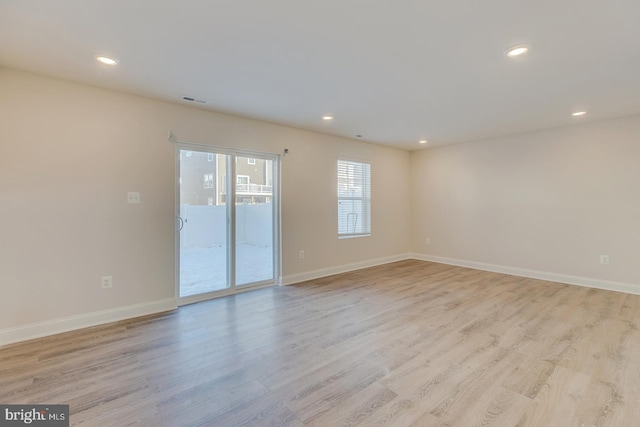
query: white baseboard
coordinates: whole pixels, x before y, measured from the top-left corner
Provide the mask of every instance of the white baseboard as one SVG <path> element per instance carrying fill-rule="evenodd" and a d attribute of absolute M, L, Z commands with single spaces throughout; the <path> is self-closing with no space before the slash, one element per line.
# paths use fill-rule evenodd
<path fill-rule="evenodd" d="M 640 285 L 618 282 L 519 268 L 437 256 L 424 254 L 407 253 L 317 270 L 282 277 L 282 285 L 289 285 L 328 276 L 409 259 L 414 259 L 524 277 L 594 288 L 640 295 Z M 91 313 L 63 318 L 6 329 L 0 329 L 0 346 L 84 328 L 161 312 L 177 309 L 177 302 L 175 297 L 161 300 L 122 307 Z"/>
<path fill-rule="evenodd" d="M 30 324 L 22 326 L 0 330 L 0 346 L 70 331 L 98 325 L 132 318 L 172 310 L 177 307 L 175 297 L 151 302 L 132 305 L 85 314 L 56 319 L 48 321 Z"/>
<path fill-rule="evenodd" d="M 562 283 L 580 286 L 640 295 L 640 285 L 589 278 L 549 272 L 497 265 L 471 261 L 414 253 L 410 258 L 421 260 L 493 272 Z"/>
<path fill-rule="evenodd" d="M 412 258 L 411 254 L 402 254 L 370 260 L 333 267 L 326 268 L 282 277 L 282 284 L 284 286 L 324 277 L 371 267 L 404 260 L 410 259 Z"/>

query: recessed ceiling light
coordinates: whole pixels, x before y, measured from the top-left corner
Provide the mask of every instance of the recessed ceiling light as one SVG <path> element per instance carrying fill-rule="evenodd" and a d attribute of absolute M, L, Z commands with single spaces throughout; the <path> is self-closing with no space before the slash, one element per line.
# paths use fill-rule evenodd
<path fill-rule="evenodd" d="M 572 113 L 572 116 L 581 116 L 586 114 L 586 111 L 578 111 L 580 112 L 576 112 Z"/>
<path fill-rule="evenodd" d="M 334 119 L 333 118 L 333 116 L 326 115 L 321 118 L 326 121 Z"/>
<path fill-rule="evenodd" d="M 429 141 L 425 140 L 420 140 L 419 143 L 421 144 L 425 144 Z"/>
<path fill-rule="evenodd" d="M 511 47 L 507 48 L 505 52 L 508 57 L 514 57 L 519 56 L 525 54 L 529 52 L 531 48 L 531 44 L 518 44 L 520 45 L 509 46 Z"/>
<path fill-rule="evenodd" d="M 99 62 L 106 65 L 116 65 L 120 62 L 116 59 L 104 56 L 97 56 L 96 59 Z"/>

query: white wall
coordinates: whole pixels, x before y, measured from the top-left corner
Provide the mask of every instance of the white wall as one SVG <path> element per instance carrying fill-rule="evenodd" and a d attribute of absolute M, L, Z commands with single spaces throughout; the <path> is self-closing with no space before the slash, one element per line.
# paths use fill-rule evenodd
<path fill-rule="evenodd" d="M 0 170 L 2 242 L 0 249 L 0 281 L 3 290 L 0 300 L 0 343 L 90 323 L 173 305 L 174 301 L 174 148 L 166 139 L 170 129 L 183 141 L 281 154 L 285 147 L 291 151 L 282 161 L 282 200 L 283 274 L 286 282 L 354 266 L 404 256 L 409 250 L 409 152 L 221 114 L 0 68 Z M 373 198 L 373 232 L 370 238 L 337 240 L 336 161 L 339 156 L 372 162 Z M 101 290 L 99 281 L 101 275 L 113 275 L 113 289 Z M 142 204 L 126 204 L 127 191 L 140 191 Z M 297 251 L 305 249 L 306 258 L 299 260 Z"/>
<path fill-rule="evenodd" d="M 519 269 L 558 274 L 574 277 L 546 276 L 559 280 L 615 288 L 636 292 L 640 291 L 640 270 L 637 266 L 638 246 L 640 239 L 640 116 L 599 122 L 504 138 L 440 147 L 412 153 L 412 250 L 426 259 L 446 258 L 448 262 L 468 261 L 487 264 L 481 267 L 508 266 L 517 274 Z M 600 265 L 600 254 L 610 255 L 610 265 Z M 430 245 L 424 244 L 427 237 L 432 241 Z"/>

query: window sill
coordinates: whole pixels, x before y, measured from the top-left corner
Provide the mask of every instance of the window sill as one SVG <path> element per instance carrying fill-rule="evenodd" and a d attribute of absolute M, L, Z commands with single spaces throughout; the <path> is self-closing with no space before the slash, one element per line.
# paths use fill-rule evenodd
<path fill-rule="evenodd" d="M 345 235 L 338 235 L 338 239 L 348 239 L 364 237 L 369 237 L 372 235 L 369 233 L 365 234 L 361 234 Z"/>

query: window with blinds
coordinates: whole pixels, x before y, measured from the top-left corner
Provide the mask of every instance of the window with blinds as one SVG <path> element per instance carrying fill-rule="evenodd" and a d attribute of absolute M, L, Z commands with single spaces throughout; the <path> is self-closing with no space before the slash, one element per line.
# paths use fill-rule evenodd
<path fill-rule="evenodd" d="M 349 237 L 366 236 L 371 234 L 371 183 L 370 164 L 368 163 L 343 160 L 338 160 L 337 165 L 338 197 L 338 236 L 341 238 Z"/>

